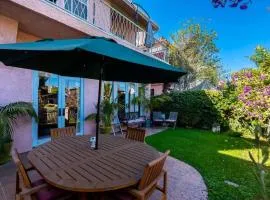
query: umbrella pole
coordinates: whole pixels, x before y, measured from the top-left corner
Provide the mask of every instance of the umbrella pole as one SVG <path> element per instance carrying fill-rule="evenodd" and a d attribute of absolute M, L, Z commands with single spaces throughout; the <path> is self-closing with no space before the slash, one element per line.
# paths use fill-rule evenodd
<path fill-rule="evenodd" d="M 100 70 L 99 84 L 98 95 L 97 113 L 96 118 L 96 142 L 95 149 L 98 150 L 99 133 L 100 123 L 100 111 L 101 95 L 101 88 L 102 84 L 103 72 L 103 67 L 101 67 Z"/>

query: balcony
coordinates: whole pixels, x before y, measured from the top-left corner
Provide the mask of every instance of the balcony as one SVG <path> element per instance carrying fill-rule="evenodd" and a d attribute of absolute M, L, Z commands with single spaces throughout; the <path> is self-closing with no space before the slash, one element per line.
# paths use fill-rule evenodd
<path fill-rule="evenodd" d="M 117 37 L 118 38 L 124 40 L 133 45 L 144 50 L 145 51 L 149 51 L 145 46 L 146 31 L 143 27 L 134 22 L 135 20 L 135 15 L 133 21 L 125 15 L 116 9 L 108 2 L 101 0 L 39 0 L 47 3 L 59 8 L 65 12 L 67 12 L 75 17 L 88 23 L 105 32 Z"/>

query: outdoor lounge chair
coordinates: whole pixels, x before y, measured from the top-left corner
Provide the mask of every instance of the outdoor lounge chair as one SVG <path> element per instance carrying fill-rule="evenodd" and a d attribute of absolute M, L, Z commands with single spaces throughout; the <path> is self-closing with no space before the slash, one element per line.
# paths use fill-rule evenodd
<path fill-rule="evenodd" d="M 169 124 L 173 124 L 173 128 L 175 129 L 177 121 L 178 113 L 179 112 L 170 112 L 169 117 L 169 118 L 164 121 Z"/>
<path fill-rule="evenodd" d="M 76 134 L 76 128 L 74 126 L 70 126 L 72 127 L 58 128 L 52 129 L 50 130 L 51 138 L 52 141 L 59 138 L 64 137 L 71 136 L 75 136 Z"/>
<path fill-rule="evenodd" d="M 138 128 L 134 128 L 128 127 L 127 130 L 126 137 L 124 138 L 137 141 L 142 142 L 144 142 L 146 131 L 144 129 Z"/>
<path fill-rule="evenodd" d="M 151 162 L 145 167 L 143 175 L 139 183 L 136 187 L 121 191 L 117 191 L 111 196 L 113 196 L 117 199 L 122 200 L 129 200 L 133 199 L 140 200 L 146 200 L 151 196 L 155 189 L 156 189 L 162 192 L 162 199 L 166 200 L 167 198 L 167 172 L 163 169 L 165 161 L 168 156 L 170 151 L 166 151 L 166 153 L 165 153 L 157 159 Z M 163 177 L 163 187 L 160 187 L 157 182 Z"/>
<path fill-rule="evenodd" d="M 17 149 L 13 149 L 12 156 L 13 160 L 17 167 L 16 178 L 16 194 L 15 199 L 18 200 L 33 200 L 31 199 L 40 200 L 52 200 L 63 199 L 67 199 L 73 195 L 65 190 L 61 190 L 51 186 L 46 183 L 44 179 L 39 179 L 35 181 L 31 180 L 28 171 L 24 167 L 20 159 L 18 154 Z"/>
<path fill-rule="evenodd" d="M 145 125 L 146 119 L 144 116 L 139 116 L 139 113 L 137 112 L 129 112 L 131 113 L 127 113 L 126 120 L 122 121 L 128 126 L 126 127 L 142 127 L 143 125 L 144 123 Z"/>
<path fill-rule="evenodd" d="M 165 120 L 161 112 L 153 112 L 153 123 L 156 124 L 162 124 Z"/>
<path fill-rule="evenodd" d="M 116 116 L 115 115 L 112 123 L 112 128 L 113 134 L 115 137 L 117 133 L 121 133 L 122 136 L 123 134 L 123 130 L 119 119 L 117 115 Z"/>

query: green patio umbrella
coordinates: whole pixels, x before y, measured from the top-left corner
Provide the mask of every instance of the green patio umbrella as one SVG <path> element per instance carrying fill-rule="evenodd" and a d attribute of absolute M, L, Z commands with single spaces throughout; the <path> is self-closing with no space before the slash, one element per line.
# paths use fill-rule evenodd
<path fill-rule="evenodd" d="M 98 37 L 89 37 L 91 38 L 72 39 L 58 40 L 48 39 L 27 43 L 5 44 L 0 44 L 0 61 L 9 66 L 29 69 L 53 73 L 65 76 L 77 77 L 95 79 L 99 79 L 99 89 L 96 125 L 96 150 L 98 147 L 98 136 L 100 117 L 99 118 L 100 113 L 99 109 L 100 105 L 101 87 L 102 80 L 111 81 L 119 81 L 128 82 L 147 83 L 176 82 L 180 76 L 184 75 L 185 71 L 181 68 L 177 68 L 159 60 L 118 44 L 114 40 Z"/>

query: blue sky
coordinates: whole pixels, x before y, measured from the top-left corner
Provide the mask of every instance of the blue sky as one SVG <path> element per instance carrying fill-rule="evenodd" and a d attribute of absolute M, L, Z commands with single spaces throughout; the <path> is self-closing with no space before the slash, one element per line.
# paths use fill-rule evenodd
<path fill-rule="evenodd" d="M 270 49 L 270 11 L 267 11 L 267 7 L 270 7 L 270 0 L 253 0 L 253 2 L 248 10 L 243 11 L 239 9 L 227 8 L 223 9 L 221 8 L 217 9 L 213 8 L 209 0 L 139 0 L 135 0 L 133 1 L 143 6 L 150 15 L 153 20 L 159 24 L 160 28 L 158 36 L 164 36 L 168 39 L 172 33 L 176 31 L 181 27 L 182 23 L 189 19 L 193 19 L 194 21 L 202 23 L 208 27 L 215 30 L 218 34 L 217 46 L 220 48 L 220 56 L 225 69 L 232 71 L 236 71 L 244 67 L 248 67 L 253 65 L 247 57 L 253 53 L 256 46 L 260 44 Z"/>

